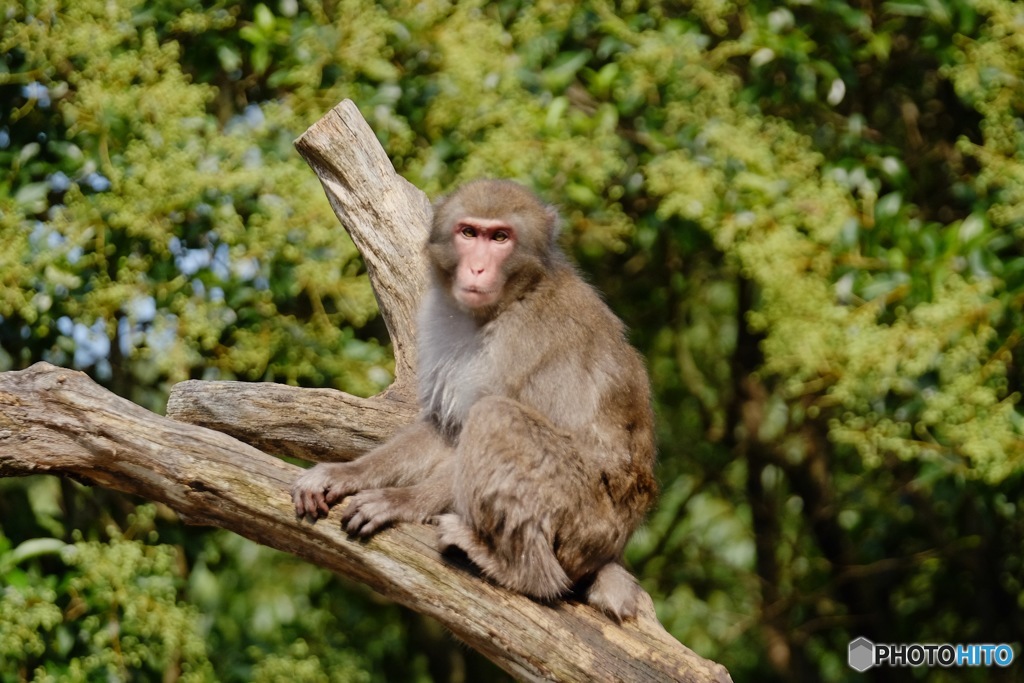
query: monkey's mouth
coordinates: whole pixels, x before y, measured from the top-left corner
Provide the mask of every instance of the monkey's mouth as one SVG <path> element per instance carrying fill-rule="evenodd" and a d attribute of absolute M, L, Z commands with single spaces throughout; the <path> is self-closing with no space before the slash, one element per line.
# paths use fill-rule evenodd
<path fill-rule="evenodd" d="M 470 286 L 459 288 L 456 292 L 456 299 L 464 306 L 471 309 L 489 306 L 495 302 L 495 293 L 491 290 L 484 289 L 479 287 Z"/>

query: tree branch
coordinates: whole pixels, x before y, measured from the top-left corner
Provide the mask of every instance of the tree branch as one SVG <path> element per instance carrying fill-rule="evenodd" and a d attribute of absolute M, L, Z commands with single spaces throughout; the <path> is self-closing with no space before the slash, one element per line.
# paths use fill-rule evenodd
<path fill-rule="evenodd" d="M 166 414 L 174 419 L 220 430 L 264 450 L 315 461 L 347 460 L 375 445 L 415 416 L 415 359 L 416 311 L 427 280 L 423 250 L 433 210 L 425 195 L 398 174 L 355 104 L 345 99 L 295 141 L 296 148 L 317 174 L 332 207 L 361 253 L 383 317 L 390 334 L 395 356 L 395 383 L 383 394 L 368 400 L 325 389 L 314 396 L 310 390 L 284 386 L 235 382 L 184 382 L 172 388 Z"/>
<path fill-rule="evenodd" d="M 167 415 L 176 420 L 221 431 L 264 451 L 314 461 L 350 460 L 384 441 L 400 427 L 413 421 L 419 411 L 415 404 L 390 398 L 390 393 L 371 399 L 359 398 L 336 390 L 303 388 L 271 383 L 218 382 L 191 380 L 174 385 L 167 406 Z"/>
<path fill-rule="evenodd" d="M 225 434 L 160 417 L 96 385 L 83 373 L 39 363 L 24 371 L 0 373 L 0 477 L 39 474 L 63 475 L 167 504 L 188 522 L 222 527 L 360 581 L 393 600 L 434 618 L 517 678 L 529 681 L 730 681 L 723 667 L 702 658 L 672 639 L 654 618 L 651 604 L 639 620 L 619 627 L 586 605 L 566 601 L 547 607 L 478 578 L 470 568 L 446 560 L 438 553 L 434 531 L 429 526 L 405 524 L 382 532 L 366 543 L 351 539 L 341 530 L 338 509 L 315 525 L 296 519 L 289 494 L 290 484 L 300 470 Z"/>
<path fill-rule="evenodd" d="M 317 174 L 333 209 L 363 257 L 380 309 L 392 339 L 396 364 L 396 381 L 390 392 L 406 398 L 415 399 L 415 363 L 416 313 L 427 279 L 423 250 L 432 214 L 430 202 L 424 194 L 398 174 L 354 103 L 345 99 L 295 141 L 296 148 Z"/>

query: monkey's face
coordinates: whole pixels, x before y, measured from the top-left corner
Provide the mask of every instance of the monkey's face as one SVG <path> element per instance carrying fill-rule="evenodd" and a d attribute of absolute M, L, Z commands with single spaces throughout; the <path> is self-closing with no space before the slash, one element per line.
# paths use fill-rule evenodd
<path fill-rule="evenodd" d="M 438 277 L 438 282 L 460 307 L 481 321 L 489 319 L 536 281 L 549 267 L 555 250 L 556 214 L 522 186 L 508 181 L 481 180 L 465 185 L 452 195 L 437 201 L 426 252 Z"/>
<path fill-rule="evenodd" d="M 506 263 L 517 248 L 517 232 L 512 226 L 499 219 L 466 217 L 454 223 L 451 237 L 457 262 L 452 276 L 452 295 L 459 304 L 471 312 L 493 306 L 500 301 L 506 280 Z"/>

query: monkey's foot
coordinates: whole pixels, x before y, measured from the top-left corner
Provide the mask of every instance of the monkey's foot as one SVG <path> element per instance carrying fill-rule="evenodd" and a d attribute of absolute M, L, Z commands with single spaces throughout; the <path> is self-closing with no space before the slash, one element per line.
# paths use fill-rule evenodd
<path fill-rule="evenodd" d="M 608 563 L 598 570 L 586 594 L 587 603 L 602 611 L 620 624 L 624 619 L 632 619 L 636 617 L 640 608 L 643 592 L 637 581 L 624 567 L 616 563 Z"/>
<path fill-rule="evenodd" d="M 462 520 L 457 514 L 441 514 L 434 519 L 438 530 L 439 545 L 442 552 L 451 548 L 457 548 L 469 554 L 466 546 L 479 543 L 475 533 Z"/>

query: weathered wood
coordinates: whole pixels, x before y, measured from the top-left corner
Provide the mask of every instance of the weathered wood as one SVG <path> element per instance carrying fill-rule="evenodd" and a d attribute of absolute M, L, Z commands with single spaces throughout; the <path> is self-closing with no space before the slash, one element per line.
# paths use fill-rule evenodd
<path fill-rule="evenodd" d="M 317 461 L 349 460 L 383 442 L 401 426 L 414 420 L 419 409 L 413 404 L 383 396 L 372 399 L 359 398 L 336 390 L 303 388 L 271 383 L 216 382 L 192 380 L 175 385 L 167 404 L 167 415 L 176 420 L 221 431 L 269 453 Z"/>
<path fill-rule="evenodd" d="M 394 346 L 397 377 L 390 393 L 414 400 L 416 316 L 419 301 L 427 281 L 423 249 L 432 213 L 431 205 L 426 195 L 398 174 L 355 104 L 346 99 L 314 124 L 295 141 L 296 148 L 317 174 L 332 207 L 363 257 L 376 296 Z"/>
<path fill-rule="evenodd" d="M 449 562 L 438 554 L 434 531 L 426 525 L 400 525 L 364 542 L 351 539 L 340 529 L 338 510 L 314 525 L 296 519 L 288 491 L 299 469 L 219 432 L 162 418 L 98 386 L 82 373 L 39 363 L 24 371 L 0 373 L 0 477 L 45 473 L 63 475 L 168 504 L 188 522 L 223 527 L 258 542 L 296 555 L 364 583 L 393 600 L 432 617 L 516 677 L 528 681 L 730 681 L 724 668 L 700 657 L 674 640 L 654 618 L 652 604 L 638 621 L 619 626 L 585 605 L 565 601 L 547 607 L 480 579 L 466 567 Z"/>

